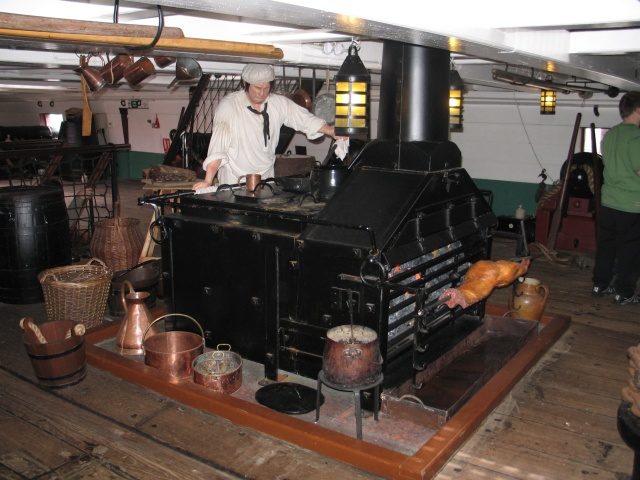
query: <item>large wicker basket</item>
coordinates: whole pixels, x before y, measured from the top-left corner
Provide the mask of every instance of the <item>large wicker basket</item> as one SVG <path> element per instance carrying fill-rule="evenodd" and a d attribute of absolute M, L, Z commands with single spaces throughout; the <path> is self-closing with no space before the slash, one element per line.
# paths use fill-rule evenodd
<path fill-rule="evenodd" d="M 38 278 L 43 290 L 48 321 L 71 321 L 84 324 L 88 329 L 103 323 L 113 271 L 100 260 L 94 258 L 84 265 L 74 265 L 51 268 L 39 273 Z"/>
<path fill-rule="evenodd" d="M 106 265 L 116 272 L 129 269 L 139 263 L 139 259 L 144 242 L 144 238 L 138 228 L 139 220 L 134 218 L 121 218 L 118 215 L 114 218 L 110 218 L 102 220 L 95 225 L 95 229 L 90 244 L 90 249 L 91 255 L 104 261 Z"/>

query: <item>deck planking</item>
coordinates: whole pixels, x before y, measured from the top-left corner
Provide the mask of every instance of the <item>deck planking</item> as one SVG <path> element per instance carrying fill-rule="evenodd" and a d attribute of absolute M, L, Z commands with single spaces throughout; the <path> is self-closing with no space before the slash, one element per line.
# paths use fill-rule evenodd
<path fill-rule="evenodd" d="M 0 478 L 177 478 L 228 478 L 312 478 L 316 479 L 377 478 L 352 467 L 178 403 L 91 367 L 87 379 L 75 387 L 52 392 L 37 387 L 21 343 L 17 320 L 26 313 L 42 320 L 42 306 L 0 305 L 3 320 L 0 324 L 0 422 Z M 533 261 L 529 275 L 543 281 L 551 291 L 547 312 L 570 315 L 573 321 L 568 331 L 513 389 L 435 477 L 439 479 L 628 479 L 634 456 L 617 435 L 616 413 L 626 376 L 626 348 L 640 342 L 640 305 L 614 306 L 609 298 L 591 298 L 591 269 L 551 263 L 540 257 Z M 124 216 L 135 216 L 148 223 L 151 209 L 134 205 L 141 191 L 137 182 L 122 182 L 121 191 Z M 494 259 L 513 257 L 515 242 L 504 239 L 494 239 Z M 489 302 L 506 306 L 509 288 L 495 290 Z"/>

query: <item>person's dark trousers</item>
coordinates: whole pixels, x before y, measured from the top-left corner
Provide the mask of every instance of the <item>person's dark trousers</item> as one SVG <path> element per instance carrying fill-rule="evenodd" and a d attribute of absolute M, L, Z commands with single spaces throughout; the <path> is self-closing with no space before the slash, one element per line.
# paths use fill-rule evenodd
<path fill-rule="evenodd" d="M 615 273 L 614 287 L 617 293 L 625 298 L 630 297 L 634 294 L 638 278 L 640 274 L 640 213 L 629 213 L 602 206 L 598 220 L 598 240 L 593 279 L 593 283 L 604 288 L 610 284 Z"/>

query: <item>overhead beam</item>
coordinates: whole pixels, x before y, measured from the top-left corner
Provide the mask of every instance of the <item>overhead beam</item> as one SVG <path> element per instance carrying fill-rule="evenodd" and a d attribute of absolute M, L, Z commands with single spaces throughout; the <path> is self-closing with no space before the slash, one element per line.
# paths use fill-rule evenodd
<path fill-rule="evenodd" d="M 46 32 L 100 35 L 116 35 L 132 37 L 138 36 L 147 38 L 154 38 L 158 27 L 139 25 L 63 19 L 4 13 L 0 12 L 0 28 L 5 29 Z M 183 29 L 172 27 L 164 27 L 160 38 L 184 38 Z"/>
<path fill-rule="evenodd" d="M 153 49 L 171 52 L 189 53 L 190 52 L 208 54 L 263 58 L 278 60 L 282 59 L 283 55 L 282 50 L 271 45 L 191 38 L 160 38 Z M 151 38 L 125 36 L 115 35 L 100 35 L 20 30 L 8 28 L 0 28 L 0 38 L 50 42 L 84 45 L 93 45 L 97 51 L 102 47 L 120 47 L 125 51 L 127 46 L 140 47 L 147 45 L 151 42 Z"/>

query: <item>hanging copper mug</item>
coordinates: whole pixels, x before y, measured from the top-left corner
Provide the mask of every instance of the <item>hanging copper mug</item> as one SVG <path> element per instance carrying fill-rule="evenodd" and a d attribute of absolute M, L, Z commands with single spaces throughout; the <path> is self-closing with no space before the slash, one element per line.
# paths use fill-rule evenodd
<path fill-rule="evenodd" d="M 120 295 L 122 304 L 124 311 L 124 318 L 116 335 L 115 340 L 116 346 L 119 352 L 124 355 L 138 355 L 143 353 L 143 338 L 152 321 L 152 315 L 144 302 L 151 293 L 144 291 L 136 292 L 129 281 L 125 280 L 122 284 Z"/>
<path fill-rule="evenodd" d="M 152 61 L 146 57 L 142 57 L 124 70 L 124 77 L 131 86 L 137 86 L 142 81 L 150 76 L 155 74 L 155 68 Z"/>
<path fill-rule="evenodd" d="M 514 283 L 512 294 L 509 300 L 509 313 L 510 317 L 536 321 L 540 321 L 543 315 L 549 293 L 548 288 L 535 278 L 525 278 Z"/>
<path fill-rule="evenodd" d="M 123 78 L 126 69 L 133 64 L 133 59 L 130 55 L 122 54 L 118 54 L 101 68 L 99 72 L 104 81 L 112 85 L 113 85 Z"/>

